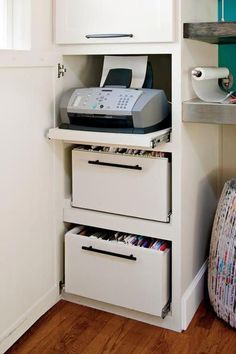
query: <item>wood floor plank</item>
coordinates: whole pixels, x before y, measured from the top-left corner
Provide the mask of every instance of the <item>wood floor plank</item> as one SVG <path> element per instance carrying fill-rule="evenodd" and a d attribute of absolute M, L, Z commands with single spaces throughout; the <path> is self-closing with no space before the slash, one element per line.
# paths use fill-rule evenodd
<path fill-rule="evenodd" d="M 39 354 L 43 353 L 58 354 L 64 354 L 67 350 L 67 348 L 70 348 L 77 339 L 79 337 L 83 336 L 84 332 L 89 325 L 93 323 L 96 318 L 100 314 L 99 311 L 89 308 L 83 307 L 83 311 L 81 312 L 79 316 L 73 316 L 73 320 L 67 320 L 67 322 L 63 321 L 61 325 L 60 324 L 55 332 L 55 335 L 52 339 L 50 334 L 40 346 L 31 350 L 30 354 Z"/>
<path fill-rule="evenodd" d="M 236 354 L 236 331 L 220 320 L 216 316 L 210 307 L 205 302 L 200 306 L 187 331 L 182 333 L 178 333 L 101 311 L 64 301 L 61 301 L 44 315 L 13 347 L 8 350 L 6 354 L 124 354 Z"/>
<path fill-rule="evenodd" d="M 226 324 L 223 321 L 215 319 L 212 326 L 210 331 L 209 331 L 208 335 L 199 347 L 199 350 L 204 353 L 211 353 L 209 354 L 217 353 L 221 354 L 222 353 L 228 353 L 235 354 L 236 352 L 236 334 L 235 330 L 232 329 Z"/>
<path fill-rule="evenodd" d="M 41 318 L 34 326 L 30 328 L 24 336 L 8 351 L 9 354 L 28 353 L 41 353 L 42 348 L 45 347 L 45 343 L 50 342 L 52 337 L 59 336 L 61 332 L 65 332 L 69 330 L 74 321 L 81 317 L 83 313 L 87 311 L 87 308 L 80 306 L 74 306 L 74 304 L 65 301 L 61 301 L 56 305 Z"/>
<path fill-rule="evenodd" d="M 104 327 L 107 323 L 112 315 L 103 312 L 99 312 L 97 316 L 95 317 L 93 321 L 89 321 L 87 322 L 85 327 L 84 327 L 83 331 L 81 331 L 81 327 L 79 323 L 76 323 L 76 327 L 74 329 L 75 340 L 73 342 L 64 352 L 66 354 L 74 354 L 81 353 L 86 350 L 87 346 L 90 344 L 100 331 L 102 331 Z"/>
<path fill-rule="evenodd" d="M 116 346 L 116 342 L 123 339 L 124 336 L 132 325 L 133 325 L 133 321 L 124 318 L 119 316 L 112 316 L 112 317 L 97 335 L 85 349 L 82 353 L 85 354 L 94 354 L 103 353 L 105 354 L 114 352 Z"/>
<path fill-rule="evenodd" d="M 142 323 L 138 322 L 135 322 L 133 326 L 131 328 L 127 333 L 123 339 L 118 345 L 116 349 L 115 354 L 124 353 L 135 353 L 140 354 L 144 352 L 146 347 L 152 342 L 155 340 L 157 341 L 161 341 L 164 333 L 163 329 Z"/>

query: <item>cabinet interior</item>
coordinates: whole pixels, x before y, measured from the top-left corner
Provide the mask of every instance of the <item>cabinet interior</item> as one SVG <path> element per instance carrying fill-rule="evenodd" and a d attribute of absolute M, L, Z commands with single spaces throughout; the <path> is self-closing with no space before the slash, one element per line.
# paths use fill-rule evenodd
<path fill-rule="evenodd" d="M 63 78 L 63 90 L 64 92 L 72 88 L 85 87 L 94 87 L 99 86 L 102 73 L 104 55 L 63 55 L 63 63 L 67 69 L 66 74 Z M 168 101 L 171 102 L 172 96 L 172 58 L 171 54 L 152 54 L 148 56 L 148 60 L 151 64 L 153 72 L 153 89 L 163 89 L 166 94 Z M 64 146 L 64 158 L 65 180 L 65 198 L 70 198 L 72 190 L 71 183 L 72 174 L 71 157 L 72 149 L 77 145 L 65 143 Z M 57 124 L 60 124 L 60 116 L 59 107 L 57 107 Z M 146 53 L 141 55 L 147 55 Z"/>
<path fill-rule="evenodd" d="M 63 79 L 63 85 L 64 91 L 74 87 L 88 87 L 99 86 L 102 72 L 104 55 L 64 55 L 63 58 L 63 62 L 67 70 L 66 74 Z M 168 100 L 171 100 L 172 95 L 171 92 L 171 88 L 172 72 L 171 74 L 172 61 L 171 54 L 161 54 L 155 55 L 151 54 L 153 55 L 148 55 L 148 60 L 151 64 L 153 71 L 154 82 L 153 89 L 163 89 L 167 96 Z M 141 55 L 147 55 L 146 53 Z"/>
<path fill-rule="evenodd" d="M 89 55 L 85 56 L 77 55 L 66 55 L 63 59 L 63 63 L 68 71 L 63 79 L 63 90 L 65 91 L 74 87 L 88 87 L 99 86 L 103 65 L 103 55 Z M 151 64 L 153 72 L 153 88 L 158 89 L 162 89 L 166 94 L 168 101 L 171 102 L 172 96 L 172 58 L 170 54 L 160 54 L 156 55 L 148 55 L 148 60 Z M 168 232 L 162 234 L 157 226 L 156 232 L 149 234 L 148 230 L 144 236 L 141 231 L 139 235 L 149 238 L 164 240 L 169 243 L 170 250 L 169 261 L 167 262 L 168 270 L 166 277 L 167 281 L 166 285 L 168 288 L 168 297 L 160 308 L 166 308 L 166 312 L 163 316 L 163 319 L 168 311 L 170 315 L 170 308 L 172 289 L 172 240 Z M 72 195 L 72 182 L 73 178 L 72 167 L 72 150 L 84 145 L 64 143 L 63 153 L 64 155 L 64 172 L 65 199 L 70 202 Z M 172 170 L 171 165 L 172 157 L 172 153 L 161 150 L 170 164 L 170 182 L 169 187 L 170 209 L 172 204 Z M 65 275 L 65 291 L 64 295 L 71 292 L 81 294 L 81 289 L 73 289 L 69 287 L 71 277 L 67 275 L 73 273 L 73 271 L 67 271 Z M 111 222 L 104 224 L 103 228 L 107 230 L 129 233 L 120 222 L 119 226 Z M 78 215 L 78 222 L 65 222 L 65 228 L 70 231 L 72 227 L 78 227 L 80 217 Z M 167 221 L 163 223 L 164 227 L 169 231 L 171 216 L 169 216 Z M 67 264 L 66 269 L 72 267 L 78 267 L 78 265 L 69 262 L 67 254 Z M 146 224 L 153 223 L 162 224 L 162 222 L 151 220 L 146 220 Z M 149 254 L 149 250 L 141 249 L 137 252 L 144 252 L 144 256 Z M 101 230 L 94 220 L 92 226 L 98 230 Z M 137 227 L 131 227 L 133 236 L 138 229 Z M 91 214 L 90 219 L 93 219 L 93 213 L 97 214 L 95 210 L 91 210 Z M 112 243 L 107 242 L 104 246 L 109 248 Z M 144 149 L 148 155 L 151 149 Z M 86 143 L 85 148 L 91 149 L 91 147 Z M 69 257 L 69 259 L 77 259 L 77 257 Z M 84 293 L 88 298 L 91 294 Z M 72 284 L 77 284 L 72 278 Z M 69 245 L 68 243 L 65 238 L 65 244 Z M 158 147 L 154 149 L 158 153 Z M 131 222 L 132 216 L 128 216 Z M 121 303 L 117 299 L 117 305 Z M 99 300 L 99 293 L 96 299 Z M 116 218 L 115 213 L 112 217 Z M 59 115 L 58 122 L 60 122 Z M 123 303 L 124 307 L 126 302 Z"/>

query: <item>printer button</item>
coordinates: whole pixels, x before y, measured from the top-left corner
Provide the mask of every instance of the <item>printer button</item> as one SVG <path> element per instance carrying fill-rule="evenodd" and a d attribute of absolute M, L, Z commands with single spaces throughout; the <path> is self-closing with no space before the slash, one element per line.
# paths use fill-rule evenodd
<path fill-rule="evenodd" d="M 103 107 L 104 109 L 104 105 L 100 105 L 101 110 Z"/>

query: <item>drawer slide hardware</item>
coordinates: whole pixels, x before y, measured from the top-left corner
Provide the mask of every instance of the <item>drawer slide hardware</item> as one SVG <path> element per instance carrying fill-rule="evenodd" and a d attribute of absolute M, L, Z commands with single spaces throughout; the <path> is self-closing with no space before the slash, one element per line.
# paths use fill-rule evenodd
<path fill-rule="evenodd" d="M 164 143 L 166 143 L 170 142 L 170 132 L 166 133 L 168 134 L 164 134 L 155 138 L 154 137 L 151 141 L 151 148 L 153 149 L 160 145 Z"/>
<path fill-rule="evenodd" d="M 133 166 L 131 165 L 118 164 L 112 163 L 102 162 L 98 160 L 94 161 L 88 161 L 88 164 L 104 166 L 120 168 L 136 170 L 142 170 L 142 167 L 138 165 Z"/>
<path fill-rule="evenodd" d="M 64 281 L 62 279 L 59 283 L 59 294 L 61 294 L 64 289 L 65 285 Z"/>
<path fill-rule="evenodd" d="M 162 310 L 161 318 L 164 319 L 166 317 L 170 310 L 170 302 L 169 300 Z"/>
<path fill-rule="evenodd" d="M 128 256 L 129 255 L 125 255 L 117 253 L 107 251 L 99 249 L 93 248 L 92 246 L 86 247 L 88 246 L 82 246 L 82 250 L 83 250 L 91 252 L 98 253 L 110 256 L 126 259 L 131 261 L 135 261 L 138 259 L 132 255 L 132 254 Z"/>

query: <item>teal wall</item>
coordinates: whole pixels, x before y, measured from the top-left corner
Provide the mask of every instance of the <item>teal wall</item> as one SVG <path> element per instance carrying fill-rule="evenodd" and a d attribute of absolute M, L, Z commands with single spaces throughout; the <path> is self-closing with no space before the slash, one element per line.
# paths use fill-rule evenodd
<path fill-rule="evenodd" d="M 229 68 L 232 73 L 234 77 L 234 85 L 233 89 L 236 90 L 236 44 L 234 45 L 223 45 L 219 46 L 219 66 L 224 66 Z M 236 21 L 236 1 L 234 0 L 225 0 L 225 21 Z M 221 8 L 222 4 L 221 0 L 219 0 L 219 19 L 221 19 Z"/>

